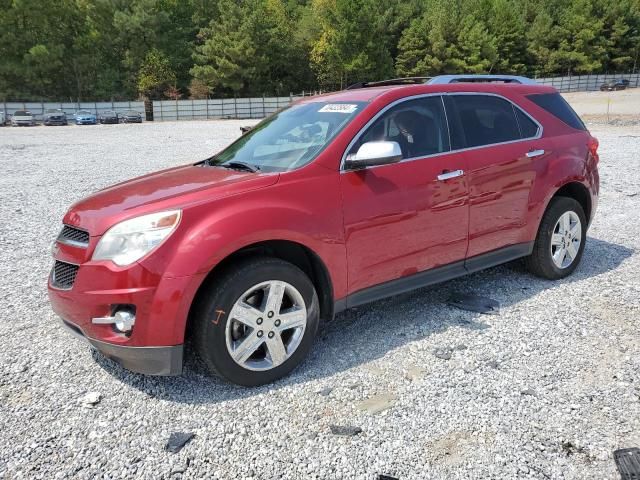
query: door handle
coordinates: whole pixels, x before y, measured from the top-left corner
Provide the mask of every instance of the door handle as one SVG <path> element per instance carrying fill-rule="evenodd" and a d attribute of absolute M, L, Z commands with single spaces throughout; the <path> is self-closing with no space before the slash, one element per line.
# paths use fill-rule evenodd
<path fill-rule="evenodd" d="M 545 154 L 545 150 L 541 149 L 537 149 L 535 150 L 531 150 L 525 154 L 529 158 L 533 158 L 544 155 Z"/>
<path fill-rule="evenodd" d="M 443 181 L 455 178 L 463 175 L 465 171 L 461 170 L 456 170 L 452 171 L 446 171 L 438 175 L 437 178 L 438 181 Z"/>

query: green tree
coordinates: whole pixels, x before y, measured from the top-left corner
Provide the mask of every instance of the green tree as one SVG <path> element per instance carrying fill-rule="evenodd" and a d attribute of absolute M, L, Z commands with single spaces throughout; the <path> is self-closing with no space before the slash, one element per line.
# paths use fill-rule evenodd
<path fill-rule="evenodd" d="M 176 76 L 171 67 L 170 61 L 166 55 L 156 49 L 152 49 L 146 56 L 139 70 L 137 82 L 137 89 L 141 96 L 152 99 L 159 99 L 167 89 L 175 84 L 176 80 Z"/>
<path fill-rule="evenodd" d="M 484 73 L 492 71 L 498 58 L 496 37 L 489 30 L 480 15 L 478 10 L 473 7 L 472 3 L 463 1 L 433 0 L 421 17 L 413 21 L 400 40 L 396 62 L 396 68 L 399 74 L 419 76 L 461 72 L 470 73 Z"/>
<path fill-rule="evenodd" d="M 604 64 L 604 70 L 620 72 L 637 71 L 640 66 L 640 0 L 605 0 L 598 5 L 597 14 L 603 21 L 603 36 L 606 42 L 606 50 Z"/>
<path fill-rule="evenodd" d="M 343 87 L 353 82 L 375 79 L 387 78 L 393 74 L 393 62 L 385 33 L 385 27 L 381 13 L 381 3 L 374 0 L 314 0 L 312 7 L 316 15 L 321 28 L 321 34 L 313 46 L 311 54 L 312 66 L 321 85 Z"/>
<path fill-rule="evenodd" d="M 602 35 L 603 22 L 601 18 L 595 17 L 595 11 L 591 0 L 573 0 L 569 6 L 561 11 L 557 28 L 560 41 L 551 53 L 550 60 L 555 67 L 555 71 L 569 75 L 598 71 L 602 68 L 605 57 L 605 41 Z"/>
<path fill-rule="evenodd" d="M 0 98 L 20 100 L 72 100 L 131 99 L 142 91 L 157 98 L 177 91 L 194 96 L 285 94 L 318 88 L 339 88 L 354 82 L 386 78 L 396 75 L 431 75 L 456 72 L 529 74 L 538 76 L 640 70 L 640 0 L 167 0 L 0 0 Z"/>
<path fill-rule="evenodd" d="M 255 14 L 249 4 L 243 5 L 232 0 L 220 0 L 219 5 L 220 12 L 218 17 L 211 21 L 210 25 L 200 31 L 199 36 L 203 43 L 196 46 L 194 56 L 195 64 L 190 71 L 193 77 L 203 82 L 212 89 L 224 93 L 241 94 L 250 92 L 261 71 L 265 70 L 264 60 L 257 51 L 253 28 L 255 21 Z"/>
<path fill-rule="evenodd" d="M 286 94 L 306 83 L 310 76 L 309 64 L 304 38 L 298 35 L 296 25 L 301 16 L 301 11 L 295 6 L 291 7 L 282 0 L 250 0 L 243 2 L 237 2 L 233 0 L 221 0 L 218 5 L 219 11 L 208 27 L 202 29 L 199 34 L 201 43 L 195 47 L 194 59 L 195 63 L 191 71 L 193 77 L 207 85 L 212 91 L 225 95 L 261 95 L 267 93 Z"/>
<path fill-rule="evenodd" d="M 513 0 L 492 0 L 484 20 L 495 41 L 496 55 L 493 71 L 497 73 L 508 74 L 525 74 L 527 69 L 527 51 L 526 34 L 527 26 L 524 9 L 521 2 Z"/>

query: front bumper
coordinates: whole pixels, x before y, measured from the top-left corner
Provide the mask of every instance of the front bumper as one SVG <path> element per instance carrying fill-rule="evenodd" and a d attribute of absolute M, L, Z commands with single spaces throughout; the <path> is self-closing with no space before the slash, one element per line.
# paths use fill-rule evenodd
<path fill-rule="evenodd" d="M 136 347 L 116 345 L 88 337 L 79 327 L 63 319 L 62 323 L 73 336 L 87 342 L 106 357 L 111 359 L 130 371 L 148 375 L 178 375 L 182 373 L 183 355 L 183 345 L 155 347 Z"/>
<path fill-rule="evenodd" d="M 187 319 L 192 301 L 206 273 L 189 276 L 165 277 L 160 272 L 155 273 L 137 263 L 124 267 L 119 267 L 109 261 L 91 261 L 91 254 L 100 237 L 91 237 L 89 249 L 56 242 L 54 257 L 59 261 L 80 265 L 71 288 L 63 289 L 55 287 L 50 276 L 48 284 L 49 301 L 52 308 L 69 329 L 73 330 L 106 356 L 115 360 L 125 367 L 137 372 L 156 375 L 180 374 Z M 94 324 L 91 319 L 111 316 L 121 306 L 133 309 L 136 317 L 133 330 L 128 335 L 118 331 L 111 324 Z"/>

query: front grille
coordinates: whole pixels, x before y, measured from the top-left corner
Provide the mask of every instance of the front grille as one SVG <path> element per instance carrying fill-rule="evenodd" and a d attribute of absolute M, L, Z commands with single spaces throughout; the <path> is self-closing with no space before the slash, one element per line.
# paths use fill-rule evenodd
<path fill-rule="evenodd" d="M 73 286 L 79 267 L 80 266 L 56 260 L 53 268 L 51 281 L 53 286 L 60 289 L 69 289 Z"/>
<path fill-rule="evenodd" d="M 66 243 L 86 248 L 89 243 L 89 233 L 83 230 L 73 227 L 65 225 L 59 235 L 57 240 L 62 243 Z"/>

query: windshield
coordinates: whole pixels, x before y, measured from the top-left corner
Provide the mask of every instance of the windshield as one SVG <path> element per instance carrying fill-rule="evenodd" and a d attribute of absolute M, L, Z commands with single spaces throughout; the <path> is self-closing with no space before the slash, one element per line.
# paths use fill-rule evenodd
<path fill-rule="evenodd" d="M 286 171 L 301 167 L 311 162 L 334 137 L 364 108 L 365 102 L 313 102 L 291 106 L 265 119 L 231 145 L 208 161 L 210 165 L 232 165 L 239 162 L 250 165 L 264 171 Z"/>
<path fill-rule="evenodd" d="M 92 115 L 92 113 L 88 111 L 79 111 L 78 110 L 77 115 Z"/>
<path fill-rule="evenodd" d="M 32 114 L 28 111 L 16 111 L 14 114 L 14 116 L 29 116 Z"/>
<path fill-rule="evenodd" d="M 113 111 L 107 111 L 103 112 L 103 115 L 115 115 L 115 112 Z"/>
<path fill-rule="evenodd" d="M 62 110 L 58 109 L 48 109 L 44 112 L 47 113 L 62 113 Z"/>

